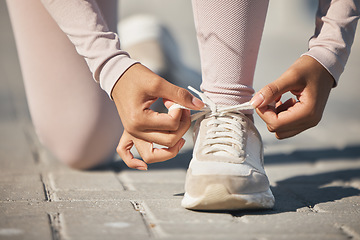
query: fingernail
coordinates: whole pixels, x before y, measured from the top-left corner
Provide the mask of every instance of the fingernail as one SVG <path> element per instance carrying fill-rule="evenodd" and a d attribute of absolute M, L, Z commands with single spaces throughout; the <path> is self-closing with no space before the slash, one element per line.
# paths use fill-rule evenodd
<path fill-rule="evenodd" d="M 141 167 L 136 167 L 137 170 L 141 170 L 144 171 L 148 170 L 147 167 L 145 167 L 139 166 Z"/>
<path fill-rule="evenodd" d="M 255 94 L 255 96 L 251 99 L 250 104 L 255 108 L 259 107 L 262 103 L 264 100 L 264 95 L 263 97 L 262 93 L 258 92 L 260 93 Z"/>
<path fill-rule="evenodd" d="M 199 99 L 195 97 L 193 97 L 192 102 L 193 105 L 199 108 L 203 108 L 204 107 L 204 103 Z"/>
<path fill-rule="evenodd" d="M 186 141 L 183 139 L 183 140 L 179 147 L 179 152 L 181 150 L 184 145 Z"/>

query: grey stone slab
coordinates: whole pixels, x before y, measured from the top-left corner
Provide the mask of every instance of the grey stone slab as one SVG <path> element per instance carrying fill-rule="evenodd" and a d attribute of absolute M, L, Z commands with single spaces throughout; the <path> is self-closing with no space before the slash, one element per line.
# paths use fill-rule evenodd
<path fill-rule="evenodd" d="M 349 218 L 354 218 L 358 219 L 359 223 L 359 227 L 360 225 L 360 195 L 356 196 L 352 196 L 329 202 L 325 202 L 316 204 L 314 207 L 314 209 L 320 212 L 327 212 L 337 214 L 341 214 L 351 217 Z"/>
<path fill-rule="evenodd" d="M 76 204 L 65 204 L 59 207 L 59 213 L 63 215 L 64 227 L 66 236 L 72 239 L 149 239 L 149 232 L 140 213 L 133 208 L 132 204 L 128 201 L 125 202 L 108 203 L 102 202 L 95 202 L 86 204 L 79 202 Z"/>
<path fill-rule="evenodd" d="M 184 183 L 186 174 L 186 170 L 176 169 L 165 169 L 163 170 L 159 170 L 137 171 L 133 171 L 135 170 L 129 171 L 130 170 L 121 171 L 118 176 L 122 181 L 127 182 L 147 182 L 168 183 Z"/>
<path fill-rule="evenodd" d="M 346 198 L 355 196 L 359 196 L 360 190 L 350 187 L 341 187 L 343 186 L 335 187 L 322 187 L 321 185 L 313 184 L 284 184 L 276 186 L 278 189 L 282 188 L 294 194 L 296 198 L 300 200 L 309 206 L 315 207 L 315 205 L 322 206 L 321 204 L 326 204 L 335 205 L 342 202 L 341 200 Z"/>
<path fill-rule="evenodd" d="M 165 185 L 158 185 L 160 184 L 151 187 L 156 190 L 154 191 L 147 189 L 146 190 L 146 186 L 142 186 L 142 191 L 134 190 L 136 188 L 131 187 L 132 190 L 120 191 L 86 191 L 69 190 L 65 191 L 61 190 L 54 191 L 51 197 L 55 201 L 107 201 L 128 200 L 157 199 L 182 199 L 184 191 L 175 191 L 172 184 L 168 189 L 158 189 L 158 187 Z M 178 185 L 179 190 L 182 186 Z"/>
<path fill-rule="evenodd" d="M 49 220 L 48 216 L 45 211 L 32 211 L 31 206 L 22 204 L 18 204 L 14 203 L 8 204 L 0 203 L 0 211 L 1 215 L 0 220 L 0 239 L 19 239 L 40 240 L 44 239 L 45 240 L 52 239 L 52 234 L 51 229 L 49 224 Z"/>
<path fill-rule="evenodd" d="M 166 224 L 181 224 L 185 223 L 190 224 L 207 224 L 228 223 L 233 221 L 232 215 L 226 212 L 225 213 L 217 212 L 219 213 L 212 212 L 214 213 L 209 212 L 193 211 L 181 207 L 181 198 L 175 199 L 159 199 L 153 200 L 145 199 L 143 204 L 147 207 L 146 210 L 150 212 L 153 217 L 159 225 Z"/>
<path fill-rule="evenodd" d="M 149 194 L 162 196 L 165 198 L 171 198 L 177 196 L 183 196 L 184 192 L 184 183 L 166 183 L 152 182 L 148 183 L 143 182 L 139 183 L 132 183 L 135 189 L 141 193 L 145 193 Z"/>
<path fill-rule="evenodd" d="M 134 208 L 130 201 L 117 201 L 111 202 L 91 201 L 77 202 L 53 202 L 13 203 L 0 203 L 0 230 L 0 239 L 7 239 L 2 236 L 11 233 L 17 238 L 8 238 L 11 239 L 52 239 L 51 234 L 57 235 L 57 239 L 148 239 L 150 234 L 141 213 Z M 33 231 L 28 238 L 27 233 Z"/>
<path fill-rule="evenodd" d="M 109 171 L 79 171 L 68 169 L 68 170 L 56 172 L 48 172 L 47 176 L 52 187 L 54 191 L 66 191 L 70 190 L 83 191 L 124 191 L 123 187 L 113 172 Z"/>
<path fill-rule="evenodd" d="M 238 220 L 248 225 L 247 231 L 251 232 L 253 231 L 262 232 L 266 232 L 270 234 L 288 234 L 286 235 L 301 233 L 307 233 L 333 235 L 341 235 L 342 233 L 336 224 L 340 220 L 337 216 L 333 214 L 310 212 L 303 213 L 297 212 L 296 213 L 290 212 L 285 212 L 283 213 L 258 215 L 256 214 L 250 214 L 239 217 L 241 218 Z"/>
<path fill-rule="evenodd" d="M 121 200 L 140 199 L 147 196 L 145 196 L 137 192 L 133 192 L 127 191 L 126 192 L 120 191 L 77 191 L 75 190 L 63 191 L 60 190 L 55 192 L 51 195 L 51 199 L 54 201 L 67 201 L 71 202 L 80 201 L 117 201 Z"/>
<path fill-rule="evenodd" d="M 2 174 L 0 177 L 0 201 L 43 201 L 46 199 L 44 190 L 40 175 L 38 174 Z"/>
<path fill-rule="evenodd" d="M 181 218 L 177 220 L 167 219 L 163 216 L 157 218 L 162 229 L 169 235 L 180 235 L 183 237 L 201 236 L 205 239 L 219 239 L 223 237 L 227 239 L 238 236 L 250 236 L 259 239 L 274 239 L 280 236 L 295 236 L 296 239 L 303 239 L 300 237 L 296 238 L 298 236 L 307 237 L 311 239 L 345 239 L 347 238 L 336 224 L 338 220 L 335 215 L 315 213 L 288 213 L 290 212 L 270 214 L 263 212 L 245 212 L 241 217 L 227 217 L 230 219 L 223 218 L 217 213 L 213 213 L 214 216 L 208 216 L 208 221 L 203 219 L 199 220 L 192 216 L 187 218 Z M 153 208 L 150 209 L 154 212 Z M 218 219 L 219 215 L 221 219 Z"/>
<path fill-rule="evenodd" d="M 110 171 L 79 171 L 67 169 L 64 169 L 56 172 L 52 171 L 46 174 L 46 187 L 49 193 L 51 200 L 56 201 L 89 201 L 93 200 L 106 201 L 111 201 L 120 199 L 124 199 L 121 195 L 124 190 L 123 186 L 116 177 L 114 173 Z"/>
<path fill-rule="evenodd" d="M 317 161 L 315 165 L 317 171 L 322 172 L 329 171 L 327 172 L 334 171 L 338 171 L 350 169 L 360 169 L 360 160 L 359 156 L 357 157 L 351 157 L 347 158 L 345 156 L 338 158 L 334 161 L 328 161 L 325 159 Z M 355 155 L 354 150 L 350 150 L 348 154 L 352 154 Z M 359 148 L 359 153 L 357 154 L 360 154 L 360 150 Z"/>
<path fill-rule="evenodd" d="M 267 165 L 265 166 L 265 170 L 269 179 L 269 180 L 272 185 L 276 185 L 276 182 L 289 179 L 295 176 L 314 173 L 316 172 L 314 169 L 313 164 L 309 163 L 290 163 L 288 164 L 275 164 Z"/>
<path fill-rule="evenodd" d="M 360 239 L 360 226 L 359 221 L 357 218 L 356 221 L 348 222 L 347 222 L 343 224 L 339 224 L 340 227 L 343 232 L 347 235 L 348 235 L 348 238 L 353 239 Z"/>

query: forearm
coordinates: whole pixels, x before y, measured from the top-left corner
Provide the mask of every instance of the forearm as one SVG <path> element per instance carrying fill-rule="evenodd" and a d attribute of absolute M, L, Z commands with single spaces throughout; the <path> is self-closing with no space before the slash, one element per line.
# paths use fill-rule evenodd
<path fill-rule="evenodd" d="M 95 1 L 93 0 L 41 0 L 44 6 L 57 23 L 61 29 L 68 37 L 75 47 L 78 53 L 84 57 L 95 80 L 100 83 L 101 87 L 110 95 L 113 87 L 121 75 L 131 66 L 137 62 L 130 58 L 128 53 L 120 49 L 120 42 L 117 35 L 109 30 Z"/>
<path fill-rule="evenodd" d="M 360 13 L 360 0 L 319 0 L 319 8 L 316 17 L 316 27 L 314 36 L 309 40 L 309 51 L 304 54 L 312 57 L 320 63 L 333 77 L 336 85 L 344 69 L 350 53 L 351 48 L 354 38 L 356 28 Z"/>

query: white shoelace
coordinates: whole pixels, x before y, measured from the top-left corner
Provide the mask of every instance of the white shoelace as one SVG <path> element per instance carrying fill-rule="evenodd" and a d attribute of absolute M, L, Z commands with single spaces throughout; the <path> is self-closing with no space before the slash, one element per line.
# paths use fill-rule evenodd
<path fill-rule="evenodd" d="M 214 117 L 206 123 L 209 129 L 206 135 L 206 138 L 203 144 L 205 146 L 202 154 L 229 155 L 235 157 L 243 156 L 244 155 L 242 138 L 243 140 L 244 126 L 243 127 L 244 121 L 241 117 L 239 121 L 239 111 L 246 110 L 250 110 L 255 108 L 248 102 L 233 106 L 219 107 L 204 94 L 189 86 L 188 88 L 199 96 L 205 104 L 204 108 L 198 112 L 191 115 L 191 121 L 194 121 L 203 116 Z M 170 110 L 180 108 L 189 109 L 179 104 L 174 104 L 168 109 Z"/>

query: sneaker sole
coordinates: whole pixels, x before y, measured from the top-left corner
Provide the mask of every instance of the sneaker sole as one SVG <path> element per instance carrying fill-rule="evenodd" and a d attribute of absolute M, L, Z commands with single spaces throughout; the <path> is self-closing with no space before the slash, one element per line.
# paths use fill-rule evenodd
<path fill-rule="evenodd" d="M 275 200 L 273 195 L 270 189 L 264 192 L 259 193 L 247 194 L 233 194 L 229 193 L 225 186 L 221 184 L 214 184 L 207 186 L 203 195 L 199 197 L 195 198 L 186 193 L 185 194 L 181 204 L 184 208 L 195 210 L 231 210 L 254 209 L 268 209 L 274 207 Z"/>

